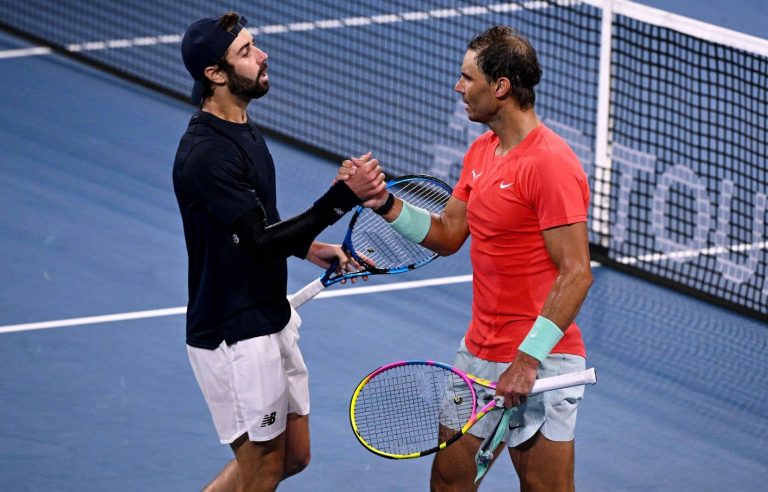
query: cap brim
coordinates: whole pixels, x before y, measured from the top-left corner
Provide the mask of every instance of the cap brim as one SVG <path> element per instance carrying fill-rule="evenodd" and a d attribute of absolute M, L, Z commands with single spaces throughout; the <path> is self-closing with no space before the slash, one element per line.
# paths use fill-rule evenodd
<path fill-rule="evenodd" d="M 190 98 L 192 104 L 198 105 L 201 103 L 205 89 L 204 84 L 200 81 L 195 81 L 193 87 L 192 92 Z"/>

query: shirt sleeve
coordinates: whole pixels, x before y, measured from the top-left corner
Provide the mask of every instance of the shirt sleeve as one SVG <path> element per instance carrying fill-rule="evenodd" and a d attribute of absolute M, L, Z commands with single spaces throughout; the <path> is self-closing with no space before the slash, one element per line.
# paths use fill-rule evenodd
<path fill-rule="evenodd" d="M 474 166 L 478 166 L 482 161 L 482 153 L 487 146 L 488 142 L 492 135 L 492 132 L 488 131 L 476 139 L 465 154 L 463 161 L 462 169 L 459 180 L 456 184 L 453 191 L 452 196 L 464 202 L 468 201 L 471 193 L 472 185 L 475 176 L 482 174 L 482 169 L 475 169 Z"/>
<path fill-rule="evenodd" d="M 464 158 L 462 170 L 458 181 L 454 187 L 452 192 L 452 196 L 457 199 L 465 202 L 469 201 L 470 189 L 469 183 L 472 181 L 467 178 L 469 172 L 468 170 L 470 166 L 467 164 L 469 153 L 467 153 Z"/>
<path fill-rule="evenodd" d="M 236 219 L 251 209 L 262 206 L 254 187 L 247 178 L 244 163 L 236 151 L 228 146 L 216 141 L 199 143 L 190 153 L 185 164 L 183 176 L 183 181 L 197 201 L 203 206 L 224 226 L 228 226 Z"/>
<path fill-rule="evenodd" d="M 589 192 L 587 178 L 576 156 L 550 157 L 541 160 L 531 167 L 531 200 L 538 218 L 540 231 L 569 224 L 587 221 L 587 215 L 589 200 Z"/>

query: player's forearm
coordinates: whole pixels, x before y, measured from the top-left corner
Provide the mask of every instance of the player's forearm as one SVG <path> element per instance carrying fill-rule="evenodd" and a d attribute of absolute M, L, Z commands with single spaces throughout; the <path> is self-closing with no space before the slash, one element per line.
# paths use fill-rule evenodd
<path fill-rule="evenodd" d="M 442 215 L 430 214 L 431 220 L 429 224 L 428 231 L 419 244 L 437 253 L 442 256 L 447 256 L 452 254 L 459 250 L 468 236 L 468 231 L 465 225 L 463 228 L 460 224 L 454 224 L 444 212 Z M 392 206 L 387 213 L 382 215 L 387 222 L 391 223 L 398 219 L 403 211 L 404 206 L 402 200 L 395 198 Z"/>
<path fill-rule="evenodd" d="M 267 226 L 263 208 L 255 207 L 230 224 L 229 231 L 236 246 L 254 257 L 287 257 L 293 255 L 301 258 L 305 257 L 315 237 L 324 229 L 335 222 L 360 201 L 344 183 L 337 183 L 308 209 L 304 212 L 289 219 Z"/>
<path fill-rule="evenodd" d="M 531 371 L 550 354 L 552 350 L 563 337 L 565 332 L 575 318 L 591 284 L 591 274 L 588 261 L 585 268 L 580 268 L 578 262 L 573 268 L 561 269 L 559 274 L 551 289 L 540 314 L 535 321 L 528 334 L 518 348 L 518 353 L 513 364 L 515 373 L 525 370 Z"/>
<path fill-rule="evenodd" d="M 467 236 L 456 229 L 451 227 L 451 224 L 446 221 L 444 216 L 438 216 L 433 214 L 430 230 L 421 245 L 437 253 L 442 256 L 448 256 L 458 251 L 466 239 Z"/>
<path fill-rule="evenodd" d="M 568 270 L 561 271 L 552 286 L 542 309 L 541 315 L 556 324 L 563 332 L 573 323 L 592 284 L 592 277 L 590 268 L 588 264 L 584 266 L 575 267 Z"/>

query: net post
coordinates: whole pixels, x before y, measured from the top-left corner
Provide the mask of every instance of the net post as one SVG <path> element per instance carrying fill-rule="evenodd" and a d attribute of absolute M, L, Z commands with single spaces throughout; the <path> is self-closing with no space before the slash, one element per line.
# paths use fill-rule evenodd
<path fill-rule="evenodd" d="M 592 203 L 592 229 L 599 237 L 599 245 L 603 247 L 609 247 L 610 219 L 609 212 L 611 191 L 612 163 L 609 146 L 610 106 L 611 56 L 613 16 L 613 0 L 605 0 L 602 5 L 601 43 L 600 50 L 597 111 L 596 122 L 595 161 L 595 176 Z"/>

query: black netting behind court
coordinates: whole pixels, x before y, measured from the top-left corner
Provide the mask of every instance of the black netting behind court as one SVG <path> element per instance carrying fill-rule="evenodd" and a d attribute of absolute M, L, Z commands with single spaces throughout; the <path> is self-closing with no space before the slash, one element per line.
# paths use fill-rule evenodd
<path fill-rule="evenodd" d="M 356 155 L 372 149 L 390 175 L 428 173 L 454 183 L 465 149 L 485 128 L 467 120 L 460 97 L 453 91 L 466 44 L 473 35 L 495 23 L 511 24 L 530 38 L 539 53 L 545 76 L 537 92 L 537 111 L 547 124 L 568 141 L 582 161 L 593 191 L 589 240 L 601 260 L 763 318 L 768 318 L 768 273 L 766 269 L 766 192 L 768 42 L 756 42 L 754 52 L 712 41 L 705 28 L 699 36 L 660 26 L 651 16 L 614 14 L 611 28 L 609 91 L 599 92 L 602 18 L 601 1 L 584 0 L 488 2 L 470 1 L 312 1 L 253 2 L 235 1 L 143 2 L 0 0 L 0 26 L 179 98 L 186 98 L 192 85 L 179 54 L 181 36 L 190 21 L 234 8 L 247 17 L 258 45 L 270 54 L 270 94 L 250 107 L 262 128 L 333 156 Z M 598 114 L 606 114 L 607 133 L 598 136 Z M 608 112 L 600 113 L 601 101 L 608 104 Z"/>

